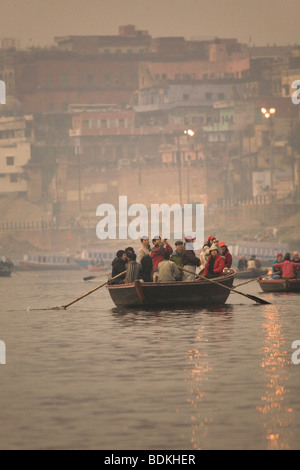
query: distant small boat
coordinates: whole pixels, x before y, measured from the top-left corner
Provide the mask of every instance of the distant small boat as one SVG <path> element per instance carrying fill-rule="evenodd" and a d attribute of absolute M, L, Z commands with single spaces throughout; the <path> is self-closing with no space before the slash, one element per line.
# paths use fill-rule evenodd
<path fill-rule="evenodd" d="M 2 256 L 1 258 L 0 256 L 0 277 L 10 277 L 12 272 L 14 268 L 14 265 L 10 259 L 5 257 L 6 256 Z"/>
<path fill-rule="evenodd" d="M 11 275 L 12 269 L 7 267 L 0 267 L 0 277 L 10 277 Z"/>
<path fill-rule="evenodd" d="M 19 261 L 19 265 L 24 269 L 29 270 L 70 270 L 79 269 L 79 266 L 75 263 L 70 255 L 61 253 L 52 254 L 46 253 L 33 253 L 31 254 L 25 255 L 22 261 Z"/>
<path fill-rule="evenodd" d="M 257 281 L 264 292 L 289 292 L 300 293 L 300 278 L 292 278 L 290 279 L 264 279 Z"/>
<path fill-rule="evenodd" d="M 126 308 L 133 308 L 184 309 L 199 308 L 217 305 L 224 305 L 231 291 L 228 289 L 205 280 L 194 281 L 190 282 L 170 282 L 166 283 L 146 282 L 142 282 L 138 280 L 133 283 L 123 284 L 107 285 L 107 288 L 113 301 L 117 307 Z M 230 274 L 218 278 L 213 280 L 231 289 L 236 272 L 233 269 Z"/>
<path fill-rule="evenodd" d="M 99 271 L 99 269 L 93 269 L 93 262 L 95 267 L 98 264 L 104 266 L 105 270 L 111 267 L 111 263 L 116 255 L 116 251 L 108 251 L 103 249 L 95 248 L 89 248 L 83 250 L 78 254 L 72 257 L 73 261 L 78 265 L 83 268 L 88 269 L 91 271 Z"/>
<path fill-rule="evenodd" d="M 95 265 L 89 264 L 91 265 L 88 265 L 87 269 L 91 272 L 101 272 L 105 271 L 105 273 L 108 269 L 108 266 L 106 265 L 100 265 L 102 266 Z"/>
<path fill-rule="evenodd" d="M 238 278 L 245 279 L 254 279 L 258 277 L 267 275 L 269 270 L 268 268 L 257 268 L 253 269 L 249 268 L 245 268 L 245 269 L 238 270 L 237 273 L 236 277 Z"/>

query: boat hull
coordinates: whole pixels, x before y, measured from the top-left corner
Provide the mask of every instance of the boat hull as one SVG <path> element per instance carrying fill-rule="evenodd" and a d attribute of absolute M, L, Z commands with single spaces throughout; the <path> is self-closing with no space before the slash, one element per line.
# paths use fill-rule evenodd
<path fill-rule="evenodd" d="M 257 281 L 264 292 L 289 292 L 300 293 L 300 279 L 279 279 L 277 280 L 265 280 Z"/>
<path fill-rule="evenodd" d="M 221 286 L 217 285 L 209 281 L 202 280 L 198 281 L 188 282 L 152 283 L 136 281 L 131 284 L 108 285 L 107 288 L 114 303 L 117 307 L 124 308 L 146 308 L 175 309 L 200 308 L 215 305 L 223 305 L 227 300 L 230 293 L 229 289 L 222 287 L 225 286 L 231 288 L 236 273 L 230 275 L 218 278 L 214 280 L 223 285 Z"/>
<path fill-rule="evenodd" d="M 267 275 L 269 270 L 267 269 L 269 268 L 263 269 L 250 269 L 238 270 L 237 273 L 236 277 L 240 279 L 253 279 L 258 278 L 258 277 Z"/>
<path fill-rule="evenodd" d="M 54 264 L 48 263 L 33 263 L 21 261 L 19 263 L 20 267 L 24 270 L 35 270 L 40 271 L 40 270 L 44 271 L 55 270 L 77 270 L 79 269 L 78 265 L 72 263 L 68 264 L 58 264 L 52 263 Z"/>
<path fill-rule="evenodd" d="M 10 277 L 11 275 L 11 270 L 7 270 L 3 269 L 5 270 L 0 270 L 0 277 Z"/>

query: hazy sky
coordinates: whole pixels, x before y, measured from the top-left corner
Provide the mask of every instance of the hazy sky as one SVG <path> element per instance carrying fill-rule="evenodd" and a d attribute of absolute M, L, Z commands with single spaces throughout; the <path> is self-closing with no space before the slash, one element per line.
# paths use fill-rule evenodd
<path fill-rule="evenodd" d="M 248 43 L 250 38 L 255 45 L 275 44 L 280 45 L 300 43 L 300 0 L 0 0 L 0 38 L 7 37 L 15 37 L 20 39 L 22 46 L 32 45 L 51 45 L 55 36 L 67 35 L 71 34 L 98 35 L 118 34 L 118 25 L 134 24 L 138 30 L 148 30 L 153 37 L 170 36 L 183 36 L 187 39 L 194 37 L 200 38 L 227 37 L 236 37 L 239 41 Z"/>

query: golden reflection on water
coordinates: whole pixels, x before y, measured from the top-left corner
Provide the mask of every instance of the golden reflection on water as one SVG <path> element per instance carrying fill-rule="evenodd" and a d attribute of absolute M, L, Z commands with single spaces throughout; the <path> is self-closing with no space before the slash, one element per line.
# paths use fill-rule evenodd
<path fill-rule="evenodd" d="M 208 408 L 204 408 L 201 406 L 203 398 L 208 395 L 203 389 L 202 385 L 204 381 L 207 381 L 212 370 L 207 353 L 202 351 L 202 352 L 196 347 L 188 351 L 188 359 L 193 365 L 193 367 L 189 374 L 188 379 L 192 386 L 192 387 L 189 391 L 188 403 L 193 406 L 194 412 L 191 416 L 192 428 L 192 433 L 191 442 L 194 449 L 201 450 L 200 438 L 204 439 L 207 435 L 207 430 L 206 425 L 212 421 L 211 414 Z M 198 334 L 196 338 L 197 343 L 201 344 L 203 337 L 203 328 L 198 330 Z"/>
<path fill-rule="evenodd" d="M 286 406 L 285 396 L 287 392 L 285 385 L 288 378 L 288 366 L 289 360 L 285 348 L 286 342 L 282 332 L 282 324 L 279 309 L 274 305 L 270 305 L 266 307 L 264 315 L 265 321 L 262 325 L 264 336 L 264 345 L 262 349 L 263 354 L 262 359 L 261 366 L 263 374 L 266 380 L 266 388 L 265 392 L 261 398 L 261 404 L 255 408 L 263 414 L 263 425 L 267 441 L 267 448 L 270 450 L 277 450 L 290 449 L 289 442 L 290 434 L 289 430 L 293 415 L 294 410 Z"/>

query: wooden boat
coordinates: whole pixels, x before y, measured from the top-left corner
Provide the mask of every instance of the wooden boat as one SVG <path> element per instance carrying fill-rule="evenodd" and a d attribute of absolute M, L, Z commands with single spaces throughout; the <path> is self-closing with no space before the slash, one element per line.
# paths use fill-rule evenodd
<path fill-rule="evenodd" d="M 236 277 L 242 279 L 254 279 L 260 276 L 264 276 L 268 274 L 269 269 L 267 268 L 257 268 L 253 269 L 249 268 L 245 268 L 245 269 L 238 270 L 237 273 Z"/>
<path fill-rule="evenodd" d="M 0 277 L 10 277 L 14 266 L 12 262 L 9 258 L 4 257 L 6 256 L 1 256 L 3 257 L 0 257 Z"/>
<path fill-rule="evenodd" d="M 107 285 L 107 288 L 113 301 L 117 307 L 126 308 L 142 308 L 175 309 L 199 308 L 217 305 L 224 305 L 230 293 L 229 289 L 217 285 L 206 280 L 198 280 L 190 282 L 173 282 L 163 283 L 143 282 L 138 280 L 133 283 L 123 284 Z M 214 280 L 223 285 L 231 288 L 236 274 L 234 269 L 231 273 L 215 279 Z"/>
<path fill-rule="evenodd" d="M 11 275 L 12 270 L 13 269 L 9 268 L 3 267 L 5 268 L 0 268 L 0 277 L 10 277 Z"/>
<path fill-rule="evenodd" d="M 292 278 L 290 279 L 264 279 L 257 281 L 264 292 L 289 292 L 300 293 L 300 278 Z"/>

